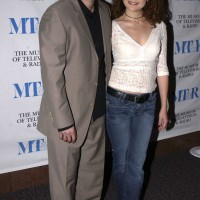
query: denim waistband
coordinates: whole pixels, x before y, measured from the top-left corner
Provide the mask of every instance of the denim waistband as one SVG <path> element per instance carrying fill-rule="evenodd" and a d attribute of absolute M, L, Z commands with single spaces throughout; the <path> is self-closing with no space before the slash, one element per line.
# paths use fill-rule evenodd
<path fill-rule="evenodd" d="M 149 99 L 150 95 L 150 94 L 154 94 L 155 92 L 155 91 L 151 93 L 139 94 L 130 94 L 122 92 L 108 86 L 107 91 L 107 93 L 113 96 L 126 100 L 131 101 L 135 103 L 144 103 Z"/>

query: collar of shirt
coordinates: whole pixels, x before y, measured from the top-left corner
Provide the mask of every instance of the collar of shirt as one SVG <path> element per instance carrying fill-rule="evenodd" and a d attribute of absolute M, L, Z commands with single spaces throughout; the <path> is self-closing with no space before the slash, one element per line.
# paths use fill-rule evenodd
<path fill-rule="evenodd" d="M 88 16 L 93 17 L 93 13 L 94 15 L 98 10 L 98 0 L 95 0 L 94 5 L 94 11 L 92 12 L 88 9 L 86 5 L 81 1 L 83 0 L 78 0 L 79 3 L 82 11 L 83 11 L 84 16 Z"/>

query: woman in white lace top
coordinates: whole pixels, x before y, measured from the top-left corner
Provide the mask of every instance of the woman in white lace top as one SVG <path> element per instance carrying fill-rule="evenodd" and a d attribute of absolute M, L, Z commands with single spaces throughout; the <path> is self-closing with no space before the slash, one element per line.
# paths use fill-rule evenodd
<path fill-rule="evenodd" d="M 138 200 L 140 199 L 144 176 L 143 166 L 146 157 L 146 153 L 152 130 L 154 121 L 155 112 L 156 94 L 155 90 L 158 85 L 158 89 L 161 101 L 161 108 L 159 113 L 158 126 L 158 130 L 161 131 L 166 128 L 167 122 L 167 104 L 168 76 L 169 74 L 166 60 L 167 42 L 166 26 L 163 21 L 166 15 L 163 10 L 162 0 L 114 0 L 112 9 L 114 18 L 112 25 L 112 48 L 114 61 L 108 88 L 107 93 L 107 106 L 106 121 L 108 134 L 112 145 L 113 153 L 113 172 L 115 180 L 118 200 Z"/>

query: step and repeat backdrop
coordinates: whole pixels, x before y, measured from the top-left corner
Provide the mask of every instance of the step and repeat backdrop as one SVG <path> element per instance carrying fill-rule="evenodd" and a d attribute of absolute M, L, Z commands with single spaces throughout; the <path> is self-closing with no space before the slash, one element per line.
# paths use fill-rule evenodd
<path fill-rule="evenodd" d="M 48 164 L 47 157 L 47 138 L 36 130 L 37 120 L 39 113 L 39 109 L 43 88 L 40 73 L 40 57 L 38 37 L 38 32 L 40 20 L 42 15 L 48 6 L 57 0 L 15 0 L 3 1 L 0 1 L 0 42 L 1 46 L 0 51 L 0 138 L 0 173 L 5 173 L 44 165 Z M 169 109 L 169 113 L 171 121 L 171 127 L 166 131 L 160 132 L 158 140 L 160 140 L 200 130 L 200 90 L 200 0 L 170 0 L 168 5 L 172 13 L 172 19 L 167 26 L 168 27 L 169 43 L 168 47 L 170 76 Z"/>

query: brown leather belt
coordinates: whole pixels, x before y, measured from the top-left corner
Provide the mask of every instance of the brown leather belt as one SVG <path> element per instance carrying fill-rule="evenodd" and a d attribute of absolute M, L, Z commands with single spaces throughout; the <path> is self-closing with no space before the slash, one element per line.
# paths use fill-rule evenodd
<path fill-rule="evenodd" d="M 107 91 L 107 93 L 118 98 L 119 98 L 130 101 L 137 103 L 144 103 L 148 100 L 151 93 L 139 94 L 128 94 L 117 90 L 108 86 Z M 156 91 L 152 92 L 155 93 L 155 92 Z"/>

